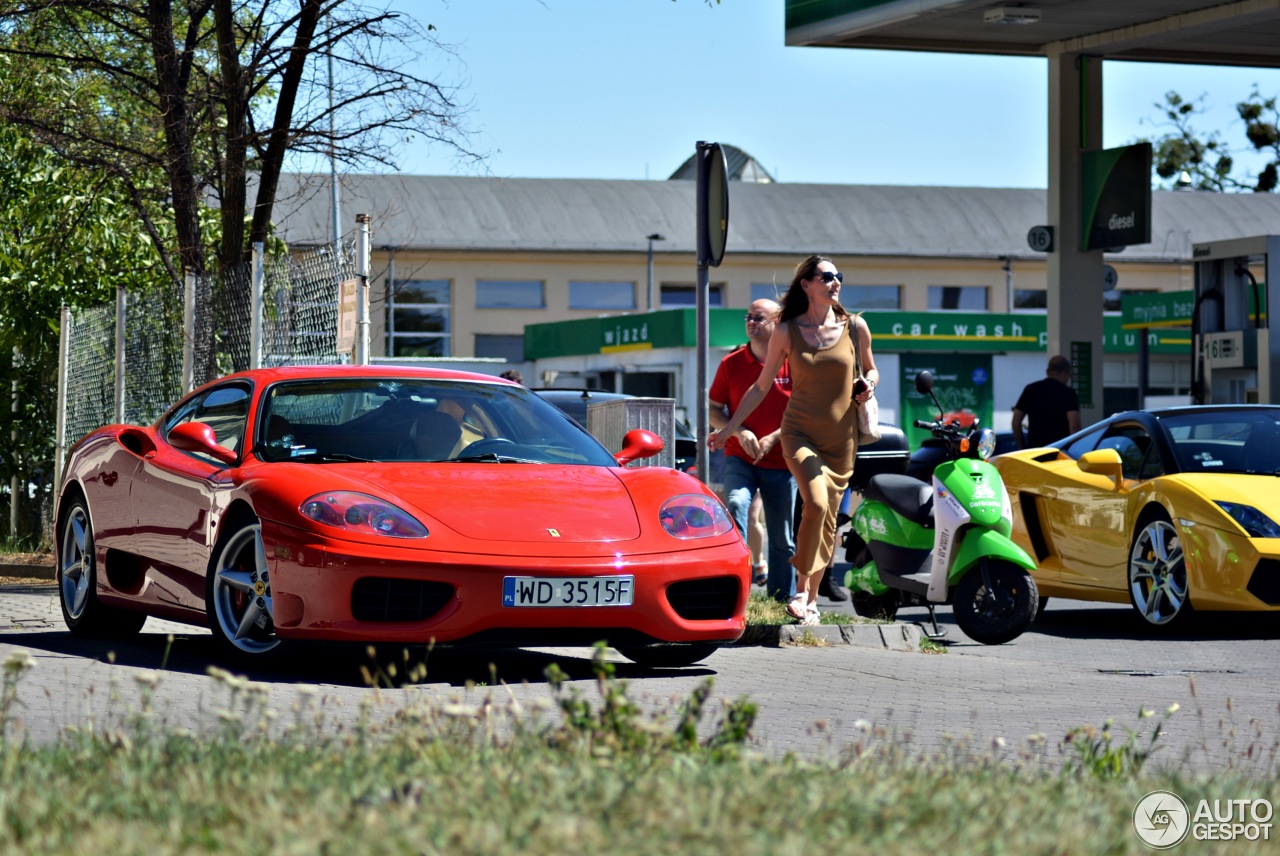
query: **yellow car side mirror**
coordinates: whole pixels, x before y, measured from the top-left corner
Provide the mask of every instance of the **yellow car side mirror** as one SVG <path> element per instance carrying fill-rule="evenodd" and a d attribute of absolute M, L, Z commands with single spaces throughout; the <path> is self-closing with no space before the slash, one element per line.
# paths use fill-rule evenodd
<path fill-rule="evenodd" d="M 1123 467 L 1120 455 L 1117 450 L 1110 448 L 1096 450 L 1083 454 L 1078 460 L 1078 467 L 1084 472 L 1108 477 L 1113 479 L 1117 491 L 1123 483 Z"/>

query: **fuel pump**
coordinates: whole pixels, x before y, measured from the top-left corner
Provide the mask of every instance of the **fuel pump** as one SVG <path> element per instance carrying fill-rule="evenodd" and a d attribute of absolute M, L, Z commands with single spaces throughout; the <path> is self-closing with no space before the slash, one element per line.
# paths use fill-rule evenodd
<path fill-rule="evenodd" d="M 1192 394 L 1193 403 L 1280 403 L 1280 371 L 1272 371 L 1280 354 L 1280 341 L 1270 336 L 1268 308 L 1274 298 L 1280 301 L 1280 236 L 1265 236 L 1195 244 L 1193 249 L 1195 300 L 1192 316 L 1193 355 Z"/>

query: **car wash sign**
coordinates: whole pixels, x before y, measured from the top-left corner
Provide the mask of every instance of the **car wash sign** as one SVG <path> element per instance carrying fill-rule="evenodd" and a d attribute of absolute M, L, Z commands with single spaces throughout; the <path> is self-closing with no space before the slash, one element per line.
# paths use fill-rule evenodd
<path fill-rule="evenodd" d="M 1152 199 L 1151 188 L 1152 148 L 1149 142 L 1124 147 L 1084 152 L 1081 160 L 1082 250 L 1118 250 L 1127 246 L 1150 243 Z"/>

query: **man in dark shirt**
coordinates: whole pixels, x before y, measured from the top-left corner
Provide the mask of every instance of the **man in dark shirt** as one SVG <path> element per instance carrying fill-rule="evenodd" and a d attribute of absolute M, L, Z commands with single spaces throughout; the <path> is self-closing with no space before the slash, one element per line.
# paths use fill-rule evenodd
<path fill-rule="evenodd" d="M 1036 448 L 1048 445 L 1081 429 L 1077 393 L 1069 386 L 1071 363 L 1065 356 L 1057 355 L 1049 360 L 1045 379 L 1029 384 L 1025 387 L 1012 412 L 1012 429 L 1018 448 Z M 1024 438 L 1023 419 L 1029 417 L 1029 428 Z"/>

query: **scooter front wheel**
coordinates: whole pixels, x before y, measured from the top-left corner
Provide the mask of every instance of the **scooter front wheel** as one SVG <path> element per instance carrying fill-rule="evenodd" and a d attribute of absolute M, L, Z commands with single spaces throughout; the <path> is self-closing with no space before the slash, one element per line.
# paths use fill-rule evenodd
<path fill-rule="evenodd" d="M 1003 644 L 1022 634 L 1034 621 L 1038 606 L 1038 590 L 1032 577 L 1021 567 L 1008 562 L 989 560 L 969 570 L 956 586 L 953 603 L 953 614 L 961 630 L 972 639 L 983 644 Z"/>

